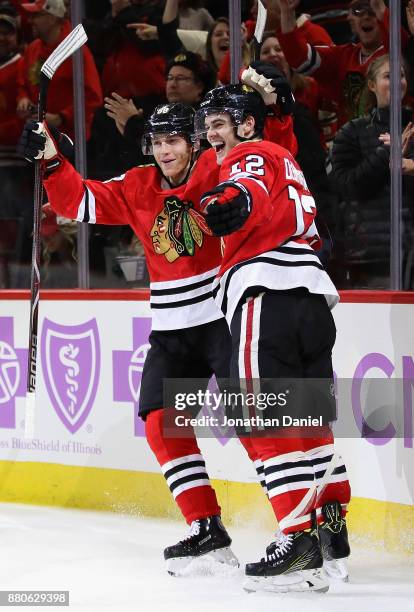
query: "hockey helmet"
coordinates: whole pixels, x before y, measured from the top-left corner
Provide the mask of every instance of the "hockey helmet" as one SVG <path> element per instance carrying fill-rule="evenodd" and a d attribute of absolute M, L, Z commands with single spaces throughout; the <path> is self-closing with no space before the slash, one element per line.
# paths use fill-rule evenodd
<path fill-rule="evenodd" d="M 205 126 L 205 119 L 208 115 L 228 113 L 231 117 L 236 127 L 240 126 L 248 115 L 252 115 L 255 120 L 255 137 L 262 134 L 267 113 L 265 104 L 261 96 L 252 88 L 246 85 L 236 84 L 232 84 L 215 88 L 209 91 L 201 102 L 199 109 L 195 115 L 194 126 L 194 130 L 196 138 L 205 138 L 207 130 Z M 239 138 L 242 135 L 238 133 Z"/>
<path fill-rule="evenodd" d="M 184 137 L 194 147 L 194 109 L 190 106 L 180 103 L 173 103 L 169 104 L 158 105 L 155 109 L 145 125 L 142 140 L 142 150 L 145 155 L 153 155 L 152 139 L 155 134 L 180 135 Z"/>

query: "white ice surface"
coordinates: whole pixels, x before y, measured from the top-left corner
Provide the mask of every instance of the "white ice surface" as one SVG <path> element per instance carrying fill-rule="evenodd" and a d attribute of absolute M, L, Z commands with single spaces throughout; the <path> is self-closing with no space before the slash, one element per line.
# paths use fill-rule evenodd
<path fill-rule="evenodd" d="M 174 578 L 166 574 L 162 555 L 163 547 L 178 542 L 186 533 L 186 524 L 111 514 L 7 504 L 1 504 L 0 512 L 0 590 L 70 590 L 70 607 L 37 608 L 32 607 L 0 609 L 73 610 L 88 612 L 111 610 L 142 612 L 297 612 L 384 612 L 404 612 L 414 609 L 414 559 L 394 556 L 374 550 L 354 549 L 350 562 L 351 583 L 345 584 L 332 584 L 328 594 L 247 594 L 242 589 L 242 570 L 219 570 L 217 574 L 208 573 L 200 562 L 197 573 L 190 577 Z M 233 549 L 242 563 L 259 560 L 272 535 L 264 531 L 235 528 L 230 530 L 233 540 Z"/>

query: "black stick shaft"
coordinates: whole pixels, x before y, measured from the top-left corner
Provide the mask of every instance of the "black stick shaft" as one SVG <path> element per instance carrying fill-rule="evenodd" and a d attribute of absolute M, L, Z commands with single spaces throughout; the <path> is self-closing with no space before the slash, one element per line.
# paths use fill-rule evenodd
<path fill-rule="evenodd" d="M 43 200 L 43 166 L 41 160 L 36 160 L 35 165 L 34 208 L 31 277 L 30 325 L 29 332 L 28 368 L 27 383 L 27 391 L 35 393 L 36 384 L 37 356 L 38 320 L 38 315 L 40 291 L 40 261 L 41 243 L 40 232 L 41 212 Z M 49 79 L 41 73 L 40 82 L 40 87 L 37 111 L 37 115 L 38 121 L 43 122 L 46 111 L 46 102 Z"/>

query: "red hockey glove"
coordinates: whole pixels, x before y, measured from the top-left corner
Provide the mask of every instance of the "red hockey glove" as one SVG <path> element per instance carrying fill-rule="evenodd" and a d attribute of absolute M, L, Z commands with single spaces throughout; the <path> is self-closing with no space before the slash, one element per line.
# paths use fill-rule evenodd
<path fill-rule="evenodd" d="M 202 195 L 201 202 L 205 212 L 207 225 L 209 226 L 215 236 L 224 236 L 233 233 L 242 227 L 246 221 L 251 211 L 251 197 L 249 191 L 242 185 L 229 181 L 220 184 L 212 190 Z"/>

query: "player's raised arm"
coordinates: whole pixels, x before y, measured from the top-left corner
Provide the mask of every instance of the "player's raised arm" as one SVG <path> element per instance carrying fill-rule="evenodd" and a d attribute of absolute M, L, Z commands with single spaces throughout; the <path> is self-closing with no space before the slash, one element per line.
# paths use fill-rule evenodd
<path fill-rule="evenodd" d="M 68 160 L 73 158 L 73 144 L 69 138 L 57 130 L 51 130 L 46 123 L 39 123 L 35 121 L 28 121 L 25 126 L 18 147 L 18 152 L 29 161 L 41 158 L 45 171 L 44 183 L 50 204 L 56 213 L 62 216 L 82 222 L 108 224 L 125 224 L 129 222 L 130 215 L 129 208 L 124 192 L 124 175 L 107 182 L 84 180 Z"/>

